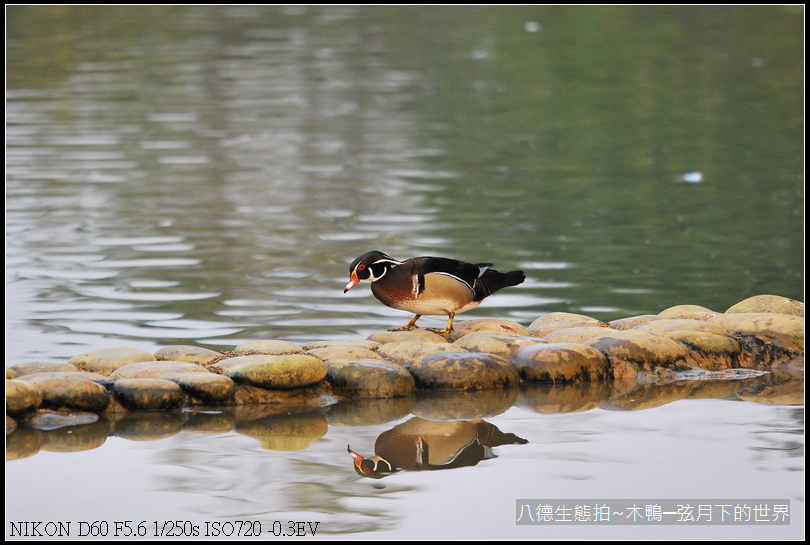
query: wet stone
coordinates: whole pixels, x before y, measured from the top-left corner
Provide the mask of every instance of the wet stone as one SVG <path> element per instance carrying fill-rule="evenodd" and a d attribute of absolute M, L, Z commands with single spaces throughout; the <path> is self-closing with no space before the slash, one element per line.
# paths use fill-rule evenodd
<path fill-rule="evenodd" d="M 567 329 L 575 327 L 608 327 L 606 324 L 594 318 L 585 315 L 563 312 L 553 312 L 535 319 L 528 328 L 528 335 L 539 337 L 543 337 L 548 334 L 561 329 Z"/>
<path fill-rule="evenodd" d="M 331 347 L 345 347 L 364 348 L 372 351 L 381 346 L 381 343 L 364 339 L 336 339 L 332 340 L 310 341 L 303 346 L 306 352 L 320 348 Z"/>
<path fill-rule="evenodd" d="M 304 354 L 292 354 L 288 355 L 253 355 L 239 356 L 223 360 L 213 365 L 215 369 L 238 382 L 243 382 L 264 388 L 281 389 L 296 388 L 311 385 L 323 380 L 326 375 L 326 366 L 323 361 L 313 356 Z"/>
<path fill-rule="evenodd" d="M 280 340 L 253 340 L 242 343 L 235 348 L 234 352 L 240 354 L 272 354 L 276 355 L 301 353 L 305 351 L 302 346 L 292 342 Z"/>
<path fill-rule="evenodd" d="M 620 330 L 632 329 L 642 324 L 653 321 L 665 319 L 665 318 L 659 315 L 641 315 L 614 320 L 609 323 L 610 328 Z"/>
<path fill-rule="evenodd" d="M 526 346 L 516 351 L 513 356 L 511 362 L 522 379 L 529 382 L 549 382 L 554 383 L 603 380 L 610 375 L 610 367 L 606 356 L 595 348 L 583 344 L 571 343 L 550 343 Z"/>
<path fill-rule="evenodd" d="M 336 366 L 331 369 L 329 375 L 330 380 L 336 393 L 347 397 L 358 398 L 379 398 L 400 397 L 413 394 L 416 388 L 413 376 L 401 366 L 392 363 L 382 362 L 363 362 L 361 363 L 348 363 Z"/>
<path fill-rule="evenodd" d="M 374 333 L 368 336 L 368 340 L 376 342 L 380 344 L 385 344 L 393 342 L 407 341 L 418 342 L 449 342 L 443 336 L 425 329 L 419 328 L 407 331 L 389 331 Z"/>
<path fill-rule="evenodd" d="M 694 366 L 691 356 L 691 351 L 684 345 L 670 339 L 653 335 L 647 332 L 635 329 L 626 331 L 610 330 L 600 336 L 592 338 L 585 343 L 601 351 L 608 358 L 613 377 L 619 379 L 653 380 L 665 377 L 671 377 L 671 371 L 681 370 Z"/>
<path fill-rule="evenodd" d="M 331 345 L 308 350 L 307 354 L 314 356 L 326 362 L 335 360 L 358 359 L 371 359 L 384 360 L 383 356 L 368 348 L 345 345 Z"/>
<path fill-rule="evenodd" d="M 164 347 L 155 352 L 155 359 L 161 361 L 176 361 L 193 363 L 201 365 L 205 365 L 222 357 L 221 353 L 206 348 L 184 345 L 174 345 Z"/>
<path fill-rule="evenodd" d="M 792 299 L 774 295 L 757 295 L 744 300 L 734 305 L 727 310 L 725 314 L 742 313 L 775 313 L 799 316 L 804 317 L 804 302 L 797 301 Z"/>
<path fill-rule="evenodd" d="M 605 328 L 597 326 L 581 326 L 563 329 L 548 334 L 543 337 L 546 342 L 551 343 L 579 343 L 584 344 L 593 338 L 602 336 L 608 334 L 612 331 L 617 331 L 609 328 Z"/>
<path fill-rule="evenodd" d="M 419 362 L 410 363 L 405 366 L 415 378 L 417 388 L 422 389 L 453 390 L 469 390 L 499 388 L 510 385 L 518 384 L 520 380 L 516 370 L 504 362 L 488 354 L 480 353 L 468 353 L 443 353 L 426 356 Z"/>
<path fill-rule="evenodd" d="M 132 363 L 121 367 L 115 371 L 110 375 L 110 379 L 135 378 L 162 378 L 165 374 L 209 372 L 206 368 L 200 365 L 194 363 L 182 361 L 149 361 Z"/>
<path fill-rule="evenodd" d="M 108 375 L 120 367 L 135 362 L 154 361 L 155 357 L 151 354 L 140 349 L 128 347 L 117 348 L 101 349 L 80 354 L 73 357 L 68 362 L 75 365 L 82 370 L 92 372 Z"/>
<path fill-rule="evenodd" d="M 399 341 L 385 344 L 378 348 L 376 353 L 385 359 L 400 365 L 404 365 L 410 362 L 416 361 L 420 361 L 427 355 L 446 352 L 459 352 L 465 350 L 446 342 L 423 342 Z"/>
<path fill-rule="evenodd" d="M 469 352 L 481 352 L 486 353 L 500 357 L 508 361 L 516 351 L 525 346 L 535 345 L 543 342 L 540 338 L 520 335 L 502 333 L 491 331 L 476 331 L 465 336 L 454 342 L 453 345 Z"/>
<path fill-rule="evenodd" d="M 7 380 L 11 380 L 15 379 L 19 376 L 21 376 L 16 371 L 8 367 L 6 367 L 6 378 Z"/>
<path fill-rule="evenodd" d="M 221 403 L 233 401 L 236 391 L 236 385 L 230 377 L 207 372 L 168 372 L 161 374 L 160 378 L 175 383 L 189 396 L 204 403 Z"/>
<path fill-rule="evenodd" d="M 25 363 L 17 364 L 10 367 L 17 373 L 17 376 L 21 376 L 30 374 L 46 372 L 77 372 L 81 370 L 76 366 L 70 363 L 60 362 L 27 362 Z"/>
<path fill-rule="evenodd" d="M 100 375 L 92 373 L 56 373 L 41 373 L 23 376 L 18 379 L 27 383 L 42 392 L 42 406 L 64 407 L 95 412 L 104 410 L 110 402 L 110 394 L 104 386 L 95 381 Z M 88 378 L 81 377 L 86 374 Z M 101 380 L 107 378 L 101 376 Z"/>
<path fill-rule="evenodd" d="M 500 333 L 524 336 L 529 335 L 527 328 L 519 323 L 507 319 L 491 318 L 476 319 L 460 321 L 455 323 L 453 331 L 447 335 L 447 340 L 452 343 L 469 334 L 480 331 L 488 331 Z"/>
<path fill-rule="evenodd" d="M 175 383 L 166 379 L 143 378 L 122 378 L 114 382 L 112 390 L 118 401 L 126 408 L 130 410 L 151 410 L 168 409 L 178 406 L 183 398 L 182 389 Z"/>
<path fill-rule="evenodd" d="M 712 317 L 721 313 L 719 313 L 698 305 L 677 305 L 660 312 L 659 315 L 665 318 L 679 318 L 690 319 L 707 320 Z"/>
<path fill-rule="evenodd" d="M 804 318 L 800 316 L 783 314 L 765 313 L 734 313 L 715 316 L 710 321 L 721 326 L 740 343 L 742 350 L 740 366 L 759 368 L 790 360 L 799 356 L 804 356 Z"/>
<path fill-rule="evenodd" d="M 23 381 L 17 380 L 6 380 L 6 410 L 7 414 L 16 415 L 23 414 L 32 410 L 39 406 L 43 400 L 42 392 L 34 386 Z"/>

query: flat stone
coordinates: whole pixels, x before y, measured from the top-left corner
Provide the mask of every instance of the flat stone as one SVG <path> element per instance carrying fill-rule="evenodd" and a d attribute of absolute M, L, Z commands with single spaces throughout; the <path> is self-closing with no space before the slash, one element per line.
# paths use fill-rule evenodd
<path fill-rule="evenodd" d="M 672 377 L 672 371 L 682 370 L 694 367 L 691 351 L 683 344 L 636 329 L 622 331 L 609 329 L 601 335 L 592 338 L 584 343 L 599 350 L 608 358 L 613 377 L 617 379 L 653 380 L 665 377 Z"/>
<path fill-rule="evenodd" d="M 223 403 L 233 401 L 236 391 L 236 383 L 229 377 L 205 371 L 206 372 L 167 372 L 160 375 L 161 379 L 174 382 L 189 396 L 204 403 Z"/>
<path fill-rule="evenodd" d="M 25 363 L 17 364 L 10 367 L 17 373 L 17 376 L 21 376 L 30 374 L 46 372 L 76 372 L 80 371 L 79 367 L 73 364 L 64 362 L 27 362 Z"/>
<path fill-rule="evenodd" d="M 239 356 L 223 360 L 213 365 L 215 369 L 239 382 L 243 382 L 266 388 L 281 389 L 296 388 L 314 384 L 324 379 L 326 375 L 326 366 L 324 362 L 313 356 L 305 354 L 292 354 L 288 355 L 253 355 Z"/>
<path fill-rule="evenodd" d="M 538 337 L 542 337 L 552 332 L 562 329 L 566 329 L 574 327 L 607 327 L 608 325 L 594 318 L 585 315 L 563 312 L 553 312 L 535 319 L 530 325 L 527 330 L 527 335 Z"/>
<path fill-rule="evenodd" d="M 447 335 L 447 340 L 452 343 L 471 333 L 481 331 L 488 331 L 523 336 L 530 335 L 526 327 L 512 320 L 496 318 L 483 318 L 479 319 L 457 321 L 454 325 L 454 330 Z"/>
<path fill-rule="evenodd" d="M 804 317 L 804 302 L 799 301 L 775 295 L 766 295 L 753 296 L 734 305 L 727 310 L 725 314 L 740 313 L 773 313 L 793 315 Z"/>
<path fill-rule="evenodd" d="M 185 345 L 170 345 L 162 348 L 155 352 L 155 359 L 159 361 L 177 361 L 193 363 L 204 365 L 222 358 L 222 354 L 213 350 L 200 347 Z"/>
<path fill-rule="evenodd" d="M 665 319 L 665 318 L 659 315 L 639 315 L 610 321 L 608 325 L 613 329 L 622 330 L 631 329 L 648 322 Z"/>
<path fill-rule="evenodd" d="M 553 383 L 564 382 L 603 380 L 610 375 L 610 366 L 606 356 L 596 348 L 582 344 L 572 343 L 550 343 L 526 346 L 516 351 L 512 357 L 511 362 L 523 380 L 531 382 L 549 382 Z"/>
<path fill-rule="evenodd" d="M 110 374 L 110 378 L 115 380 L 125 378 L 162 378 L 167 373 L 188 373 L 209 372 L 207 368 L 194 363 L 182 361 L 148 361 L 132 363 L 121 367 Z"/>
<path fill-rule="evenodd" d="M 660 312 L 659 315 L 665 318 L 682 318 L 691 319 L 706 320 L 721 313 L 719 313 L 698 305 L 679 305 L 670 307 Z"/>
<path fill-rule="evenodd" d="M 469 352 L 481 352 L 486 353 L 500 357 L 508 361 L 517 350 L 525 346 L 535 345 L 544 342 L 540 338 L 514 334 L 510 334 L 494 331 L 475 331 L 464 336 L 454 342 L 453 345 Z"/>
<path fill-rule="evenodd" d="M 151 410 L 168 409 L 178 406 L 184 397 L 180 386 L 170 380 L 150 378 L 123 378 L 115 381 L 113 385 L 112 390 L 118 401 L 126 408 L 130 410 Z"/>
<path fill-rule="evenodd" d="M 362 363 L 350 363 L 337 366 L 329 373 L 330 380 L 336 393 L 347 397 L 358 398 L 379 398 L 400 397 L 413 394 L 416 388 L 413 376 L 401 366 L 391 363 L 376 362 L 372 363 L 364 362 Z"/>
<path fill-rule="evenodd" d="M 82 370 L 92 372 L 108 375 L 120 367 L 135 362 L 154 361 L 155 357 L 151 354 L 140 349 L 128 347 L 111 348 L 92 351 L 76 355 L 69 360 L 69 363 L 76 365 Z"/>
<path fill-rule="evenodd" d="M 311 355 L 320 359 L 325 362 L 336 360 L 359 359 L 371 359 L 384 360 L 383 356 L 372 350 L 364 347 L 360 347 L 345 345 L 331 345 L 308 350 L 307 354 Z"/>
<path fill-rule="evenodd" d="M 379 347 L 376 352 L 381 357 L 389 361 L 402 365 L 415 361 L 421 361 L 426 355 L 445 352 L 460 352 L 465 350 L 445 341 L 441 342 L 427 342 L 399 341 L 385 344 Z"/>
<path fill-rule="evenodd" d="M 463 352 L 465 353 L 441 353 L 427 356 L 420 361 L 407 364 L 405 368 L 409 370 L 416 380 L 416 384 L 418 389 L 461 390 L 469 390 L 499 388 L 510 385 L 519 384 L 520 380 L 516 370 L 509 365 L 488 354 Z"/>
<path fill-rule="evenodd" d="M 389 331 L 374 333 L 368 336 L 368 340 L 381 344 L 385 344 L 393 342 L 407 341 L 418 342 L 448 342 L 448 340 L 443 336 L 425 329 L 418 328 L 413 330 L 393 331 Z"/>
<path fill-rule="evenodd" d="M 94 380 L 89 380 L 80 375 L 100 376 L 90 373 L 63 373 L 56 372 L 26 375 L 17 379 L 26 382 L 37 389 L 42 393 L 42 406 L 64 407 L 95 412 L 104 410 L 110 402 L 110 395 L 106 388 Z"/>
<path fill-rule="evenodd" d="M 51 411 L 40 411 L 25 420 L 26 426 L 43 431 L 50 431 L 68 427 L 78 426 L 92 424 L 99 420 L 99 416 L 91 412 L 78 412 L 62 413 Z"/>
<path fill-rule="evenodd" d="M 305 349 L 300 345 L 292 342 L 281 340 L 251 340 L 240 344 L 233 351 L 239 354 L 272 354 L 276 355 L 287 354 L 303 353 Z"/>
<path fill-rule="evenodd" d="M 579 343 L 583 344 L 592 338 L 596 337 L 600 337 L 613 331 L 619 331 L 609 328 L 598 326 L 578 326 L 576 327 L 566 328 L 547 334 L 543 337 L 546 342 L 551 343 Z"/>
<path fill-rule="evenodd" d="M 7 414 L 16 415 L 23 414 L 32 410 L 39 406 L 43 400 L 42 392 L 34 386 L 26 382 L 18 380 L 6 380 L 6 410 Z"/>
<path fill-rule="evenodd" d="M 310 351 L 318 348 L 331 347 L 349 347 L 364 348 L 372 351 L 379 347 L 381 343 L 364 339 L 334 339 L 332 340 L 328 340 L 312 341 L 305 344 L 304 347 L 305 351 Z"/>

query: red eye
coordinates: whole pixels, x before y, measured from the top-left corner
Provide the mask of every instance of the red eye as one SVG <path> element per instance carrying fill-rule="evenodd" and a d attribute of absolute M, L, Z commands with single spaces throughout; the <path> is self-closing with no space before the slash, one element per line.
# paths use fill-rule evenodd
<path fill-rule="evenodd" d="M 358 265 L 357 269 L 359 270 L 363 270 L 367 267 L 366 266 L 365 264 L 362 264 Z"/>

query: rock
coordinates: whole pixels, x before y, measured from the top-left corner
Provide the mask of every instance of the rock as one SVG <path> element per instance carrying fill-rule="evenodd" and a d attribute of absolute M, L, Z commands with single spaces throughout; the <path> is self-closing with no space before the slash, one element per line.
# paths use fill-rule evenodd
<path fill-rule="evenodd" d="M 124 378 L 162 378 L 165 374 L 210 372 L 206 368 L 200 365 L 183 361 L 166 361 L 147 361 L 128 364 L 119 368 L 110 374 L 110 378 L 116 380 Z"/>
<path fill-rule="evenodd" d="M 698 305 L 677 305 L 660 312 L 659 315 L 665 318 L 682 318 L 704 320 L 708 319 L 719 314 L 719 313 Z"/>
<path fill-rule="evenodd" d="M 41 391 L 33 385 L 19 380 L 6 380 L 6 414 L 17 415 L 23 414 L 32 410 L 39 406 L 43 400 L 43 396 Z"/>
<path fill-rule="evenodd" d="M 11 366 L 18 376 L 46 372 L 77 372 L 81 370 L 77 366 L 70 363 L 50 362 L 28 362 Z"/>
<path fill-rule="evenodd" d="M 804 355 L 804 318 L 794 315 L 767 313 L 733 313 L 719 315 L 711 318 L 711 322 L 721 325 L 727 332 L 739 342 L 742 350 L 740 362 L 741 367 L 761 368 L 766 369 L 771 366 Z"/>
<path fill-rule="evenodd" d="M 642 324 L 653 321 L 665 319 L 665 318 L 659 315 L 641 315 L 637 316 L 629 317 L 614 320 L 609 323 L 610 328 L 620 330 L 632 329 Z"/>
<path fill-rule="evenodd" d="M 804 317 L 804 302 L 797 301 L 792 299 L 774 295 L 757 295 L 744 300 L 734 305 L 727 310 L 725 314 L 740 313 L 774 313 L 792 315 Z"/>
<path fill-rule="evenodd" d="M 313 341 L 309 342 L 304 345 L 304 350 L 309 351 L 320 348 L 329 347 L 343 347 L 364 348 L 372 351 L 381 346 L 381 343 L 364 339 L 360 340 L 350 339 L 335 339 L 333 340 L 329 340 Z"/>
<path fill-rule="evenodd" d="M 640 325 L 636 329 L 674 340 L 685 345 L 695 352 L 695 359 L 696 365 L 703 369 L 714 371 L 736 367 L 741 351 L 739 342 L 727 334 L 725 328 L 711 321 L 692 319 L 662 319 L 657 321 Z"/>
<path fill-rule="evenodd" d="M 502 333 L 494 331 L 475 331 L 464 336 L 454 342 L 453 345 L 463 350 L 471 352 L 481 352 L 500 357 L 507 362 L 520 347 L 535 345 L 543 342 L 540 338 L 520 335 Z"/>
<path fill-rule="evenodd" d="M 329 374 L 335 393 L 348 397 L 357 398 L 375 398 L 400 397 L 413 394 L 416 389 L 413 376 L 401 366 L 386 362 L 364 362 L 360 363 L 349 363 L 335 367 Z"/>
<path fill-rule="evenodd" d="M 544 337 L 548 334 L 563 329 L 567 329 L 575 327 L 608 327 L 608 324 L 588 316 L 578 314 L 563 312 L 553 312 L 538 318 L 531 323 L 527 331 L 528 335 L 536 337 Z"/>
<path fill-rule="evenodd" d="M 407 331 L 389 331 L 374 333 L 368 336 L 368 340 L 376 342 L 382 345 L 388 343 L 401 341 L 424 342 L 449 342 L 446 338 L 436 333 L 423 329 L 419 328 Z"/>
<path fill-rule="evenodd" d="M 150 378 L 122 378 L 114 382 L 112 390 L 118 401 L 126 408 L 130 410 L 153 410 L 174 408 L 179 405 L 183 397 L 182 391 L 179 385 L 169 380 Z"/>
<path fill-rule="evenodd" d="M 559 330 L 548 334 L 544 336 L 544 340 L 548 343 L 578 343 L 583 344 L 593 337 L 598 337 L 610 333 L 611 329 L 598 326 L 578 326 Z"/>
<path fill-rule="evenodd" d="M 401 365 L 405 365 L 410 362 L 415 361 L 419 361 L 427 355 L 446 352 L 459 352 L 464 350 L 444 341 L 442 342 L 424 342 L 400 341 L 385 344 L 379 347 L 376 353 L 381 357 L 387 360 Z"/>
<path fill-rule="evenodd" d="M 326 375 L 326 366 L 323 361 L 313 356 L 304 354 L 292 354 L 288 355 L 253 355 L 239 356 L 223 360 L 213 365 L 214 368 L 238 382 L 243 382 L 264 388 L 281 389 L 296 388 L 314 384 L 324 379 Z"/>
<path fill-rule="evenodd" d="M 603 380 L 610 375 L 610 367 L 606 356 L 595 348 L 583 344 L 571 343 L 550 343 L 523 347 L 516 351 L 511 361 L 522 380 L 533 382 L 563 382 Z"/>
<path fill-rule="evenodd" d="M 312 349 L 307 351 L 308 354 L 318 358 L 325 362 L 336 360 L 349 360 L 354 359 L 358 360 L 365 359 L 374 359 L 382 361 L 384 360 L 383 356 L 372 350 L 367 348 L 344 345 L 332 345 Z"/>
<path fill-rule="evenodd" d="M 447 335 L 447 341 L 454 342 L 471 333 L 481 331 L 488 331 L 523 336 L 527 336 L 529 333 L 525 326 L 511 320 L 495 318 L 484 318 L 455 322 L 453 331 Z"/>
<path fill-rule="evenodd" d="M 76 365 L 82 370 L 91 372 L 95 372 L 104 375 L 109 375 L 118 368 L 134 362 L 154 361 L 155 357 L 152 354 L 136 348 L 124 347 L 122 348 L 116 348 L 102 349 L 84 353 L 75 356 L 70 359 L 69 363 Z"/>
<path fill-rule="evenodd" d="M 175 361 L 186 362 L 204 365 L 222 358 L 222 354 L 218 352 L 204 348 L 184 345 L 174 345 L 161 348 L 154 355 L 156 360 L 161 361 Z"/>
<path fill-rule="evenodd" d="M 96 423 L 99 419 L 97 414 L 90 412 L 75 411 L 68 413 L 64 413 L 46 410 L 42 410 L 25 419 L 26 426 L 43 431 L 51 431 L 66 427 L 79 426 Z"/>
<path fill-rule="evenodd" d="M 302 346 L 292 342 L 280 340 L 252 340 L 240 344 L 233 351 L 239 354 L 272 354 L 277 355 L 303 353 L 304 351 Z"/>
<path fill-rule="evenodd" d="M 608 330 L 602 335 L 591 338 L 584 343 L 601 351 L 608 359 L 614 379 L 651 380 L 673 376 L 672 372 L 694 366 L 689 349 L 684 345 L 670 339 L 656 336 L 644 331 L 635 329 L 626 331 Z"/>
<path fill-rule="evenodd" d="M 79 372 L 73 373 L 40 373 L 22 376 L 18 380 L 28 383 L 42 393 L 42 406 L 63 407 L 94 412 L 98 412 L 104 410 L 110 402 L 110 394 L 104 386 L 95 382 L 100 375 Z M 89 375 L 85 379 L 83 375 Z"/>
<path fill-rule="evenodd" d="M 471 390 L 497 388 L 520 383 L 516 370 L 502 361 L 488 354 L 480 353 L 464 353 L 443 353 L 426 356 L 419 362 L 410 363 L 405 366 L 415 378 L 417 388 L 424 389 L 451 390 Z"/>
<path fill-rule="evenodd" d="M 166 372 L 159 375 L 161 379 L 170 381 L 178 385 L 186 395 L 199 402 L 214 404 L 233 402 L 236 391 L 236 385 L 230 377 L 204 371 L 206 372 Z"/>

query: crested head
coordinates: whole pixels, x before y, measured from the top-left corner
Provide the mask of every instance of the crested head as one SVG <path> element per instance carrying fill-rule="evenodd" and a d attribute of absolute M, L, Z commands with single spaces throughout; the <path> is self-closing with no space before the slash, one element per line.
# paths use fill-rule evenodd
<path fill-rule="evenodd" d="M 354 260 L 351 264 L 349 268 L 350 272 L 355 270 L 358 265 L 362 263 L 366 265 L 369 265 L 381 260 L 395 261 L 389 256 L 382 252 L 378 251 L 370 251 L 360 256 Z"/>

